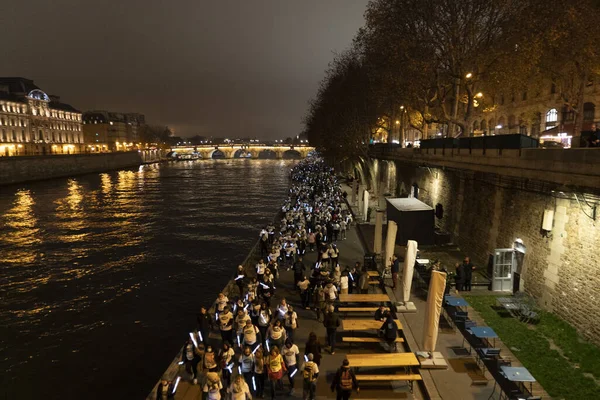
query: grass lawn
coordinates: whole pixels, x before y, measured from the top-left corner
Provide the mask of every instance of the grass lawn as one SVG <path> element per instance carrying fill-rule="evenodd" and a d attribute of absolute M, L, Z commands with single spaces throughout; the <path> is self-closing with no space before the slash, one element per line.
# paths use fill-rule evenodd
<path fill-rule="evenodd" d="M 511 350 L 519 360 L 533 375 L 547 392 L 555 399 L 579 400 L 584 399 L 600 399 L 600 387 L 593 379 L 600 381 L 600 348 L 583 340 L 573 327 L 553 314 L 544 312 L 540 313 L 540 322 L 536 325 L 528 325 L 517 320 L 498 314 L 494 308 L 497 304 L 494 296 L 464 296 L 469 303 L 485 320 L 487 325 L 493 328 L 502 340 Z"/>

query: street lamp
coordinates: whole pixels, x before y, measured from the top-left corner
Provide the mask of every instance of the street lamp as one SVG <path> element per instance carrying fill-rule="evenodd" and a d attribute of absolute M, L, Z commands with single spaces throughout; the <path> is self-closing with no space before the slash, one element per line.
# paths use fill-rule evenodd
<path fill-rule="evenodd" d="M 475 96 L 475 97 L 480 98 L 484 97 L 483 96 L 483 93 L 482 92 L 478 92 Z"/>
<path fill-rule="evenodd" d="M 472 78 L 473 74 L 470 72 L 468 73 L 467 73 L 465 77 L 468 79 Z"/>

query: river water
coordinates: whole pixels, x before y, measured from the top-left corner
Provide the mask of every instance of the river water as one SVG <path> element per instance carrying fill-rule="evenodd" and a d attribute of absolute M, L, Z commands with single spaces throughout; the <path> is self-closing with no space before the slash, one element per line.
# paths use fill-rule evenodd
<path fill-rule="evenodd" d="M 0 370 L 3 376 L 0 399 L 107 399 L 144 398 L 169 364 L 195 324 L 195 314 L 202 303 L 209 306 L 257 239 L 260 227 L 271 220 L 287 193 L 289 171 L 294 162 L 271 160 L 201 160 L 148 165 L 139 168 L 0 188 Z"/>

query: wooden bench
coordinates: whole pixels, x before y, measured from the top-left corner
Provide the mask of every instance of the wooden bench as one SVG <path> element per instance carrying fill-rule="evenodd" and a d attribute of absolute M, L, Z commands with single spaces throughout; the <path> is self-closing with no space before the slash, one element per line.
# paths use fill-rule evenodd
<path fill-rule="evenodd" d="M 352 343 L 388 343 L 387 341 L 381 338 L 377 337 L 355 337 L 349 336 L 351 337 L 344 337 L 342 338 L 342 342 L 350 343 L 349 344 L 349 352 L 353 351 L 352 350 Z M 405 339 L 398 337 L 397 337 L 395 341 L 395 343 L 403 343 Z"/>
<path fill-rule="evenodd" d="M 378 310 L 378 307 L 341 307 L 337 310 L 341 313 L 348 314 L 346 313 L 353 312 L 367 312 L 376 313 L 374 312 Z M 387 311 L 389 311 L 388 307 L 383 308 Z"/>
<path fill-rule="evenodd" d="M 372 382 L 383 381 L 404 381 L 408 382 L 409 387 L 411 394 L 413 391 L 413 382 L 422 380 L 421 374 L 393 374 L 371 375 L 367 375 L 355 374 L 357 381 L 368 381 Z"/>

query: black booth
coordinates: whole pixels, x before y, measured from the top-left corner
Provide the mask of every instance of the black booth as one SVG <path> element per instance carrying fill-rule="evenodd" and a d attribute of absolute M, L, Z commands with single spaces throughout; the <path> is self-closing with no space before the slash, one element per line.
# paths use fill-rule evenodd
<path fill-rule="evenodd" d="M 386 199 L 387 205 L 387 220 L 397 222 L 398 228 L 396 239 L 396 243 L 402 245 L 406 245 L 408 240 L 414 240 L 423 245 L 431 245 L 435 244 L 434 226 L 435 226 L 434 215 L 434 209 L 426 204 L 415 198 L 390 198 Z"/>

